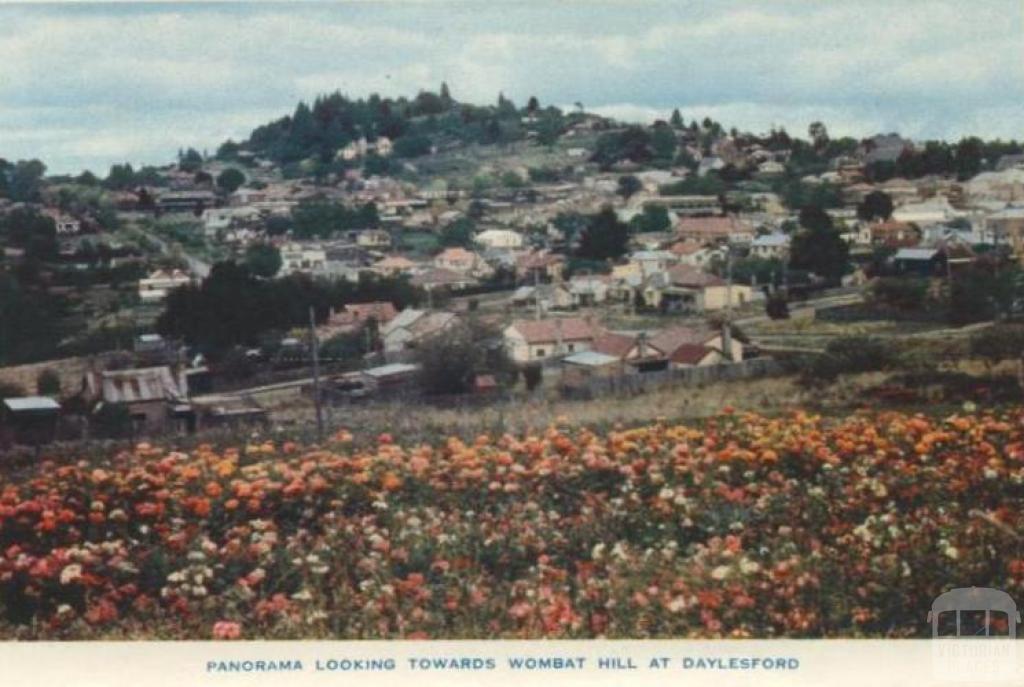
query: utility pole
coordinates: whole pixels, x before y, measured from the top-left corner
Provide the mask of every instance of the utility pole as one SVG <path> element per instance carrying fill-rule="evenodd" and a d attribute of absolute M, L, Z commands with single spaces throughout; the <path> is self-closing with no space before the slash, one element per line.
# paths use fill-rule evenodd
<path fill-rule="evenodd" d="M 316 332 L 315 314 L 314 307 L 310 306 L 309 310 L 310 326 L 310 337 L 312 357 L 313 373 L 314 399 L 317 427 L 317 434 L 318 442 L 323 442 L 324 428 L 319 372 L 319 344 Z"/>
<path fill-rule="evenodd" d="M 731 329 L 732 309 L 732 244 L 727 242 L 726 247 L 726 291 L 727 299 L 725 316 L 725 320 L 723 326 L 722 337 L 725 359 L 730 362 L 733 362 L 732 349 L 731 345 L 732 341 Z"/>

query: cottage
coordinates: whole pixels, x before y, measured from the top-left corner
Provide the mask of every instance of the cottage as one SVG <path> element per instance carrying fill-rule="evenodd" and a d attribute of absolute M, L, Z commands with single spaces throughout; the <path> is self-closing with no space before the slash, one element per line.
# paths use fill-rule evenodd
<path fill-rule="evenodd" d="M 402 256 L 389 256 L 373 264 L 372 270 L 378 273 L 387 276 L 396 276 L 414 271 L 419 266 L 415 262 Z"/>
<path fill-rule="evenodd" d="M 538 320 L 523 320 L 515 321 L 504 330 L 504 342 L 510 356 L 516 363 L 527 363 L 555 358 L 581 351 L 589 350 L 593 341 L 601 329 L 590 322 L 581 318 L 569 317 Z"/>
<path fill-rule="evenodd" d="M 772 233 L 756 237 L 751 243 L 750 252 L 752 256 L 764 259 L 785 259 L 789 252 L 790 243 L 790 239 L 789 235 L 782 233 Z"/>
<path fill-rule="evenodd" d="M 516 271 L 517 277 L 521 282 L 548 281 L 560 279 L 564 271 L 565 263 L 565 257 L 546 251 L 540 250 L 521 255 L 516 262 Z"/>
<path fill-rule="evenodd" d="M 686 265 L 677 265 L 656 279 L 650 279 L 644 290 L 644 299 L 647 306 L 659 309 L 665 312 L 679 312 L 698 313 L 723 309 L 731 304 L 734 308 L 751 300 L 752 292 L 749 286 L 738 284 L 729 285 L 720 277 Z"/>
<path fill-rule="evenodd" d="M 496 229 L 490 229 L 481 232 L 475 236 L 474 241 L 481 246 L 490 249 L 518 249 L 522 247 L 524 243 L 524 239 L 521 233 L 512 230 Z"/>
<path fill-rule="evenodd" d="M 280 253 L 282 264 L 278 274 L 307 273 L 323 270 L 326 266 L 327 258 L 325 249 L 320 244 L 308 244 L 293 242 L 281 246 Z"/>
<path fill-rule="evenodd" d="M 609 293 L 609 285 L 611 278 L 606 275 L 575 275 L 568 283 L 568 290 L 572 298 L 573 307 L 588 307 L 598 305 L 607 301 Z"/>
<path fill-rule="evenodd" d="M 392 243 L 392 239 L 391 235 L 388 231 L 381 229 L 369 229 L 358 232 L 356 236 L 356 245 L 362 248 L 383 250 L 389 248 Z"/>
<path fill-rule="evenodd" d="M 446 312 L 429 312 L 424 310 L 406 309 L 401 312 L 382 327 L 380 332 L 384 345 L 385 354 L 396 354 L 415 348 L 424 341 L 440 333 L 457 323 L 458 319 L 454 313 Z"/>
<path fill-rule="evenodd" d="M 749 224 L 733 216 L 723 217 L 683 217 L 676 223 L 676 232 L 678 239 L 694 241 L 703 244 L 724 242 L 739 243 L 748 243 L 754 238 L 754 230 Z"/>
<path fill-rule="evenodd" d="M 900 222 L 913 223 L 920 226 L 944 223 L 963 216 L 965 214 L 954 209 L 947 198 L 942 196 L 937 196 L 924 201 L 906 204 L 896 208 L 892 215 L 892 220 Z"/>
<path fill-rule="evenodd" d="M 86 373 L 83 386 L 84 398 L 99 404 L 119 405 L 126 408 L 131 417 L 134 430 L 139 433 L 161 432 L 167 429 L 171 420 L 178 417 L 182 405 L 187 403 L 189 392 L 187 373 L 183 368 L 175 372 L 168 365 L 155 367 Z"/>
<path fill-rule="evenodd" d="M 882 245 L 890 247 L 906 247 L 918 245 L 921 238 L 921 231 L 917 226 L 909 223 L 890 220 L 874 224 L 870 227 L 871 235 L 871 244 L 876 245 Z"/>
<path fill-rule="evenodd" d="M 479 278 L 485 278 L 493 274 L 494 270 L 477 254 L 460 247 L 450 247 L 435 256 L 433 262 L 434 267 L 455 272 L 464 275 L 468 275 Z"/>
<path fill-rule="evenodd" d="M 667 361 L 668 368 L 703 366 L 743 360 L 743 344 L 733 337 L 727 354 L 722 333 L 714 330 L 707 330 L 684 327 L 673 327 L 656 333 L 649 338 L 648 345 Z"/>
<path fill-rule="evenodd" d="M 182 270 L 156 270 L 144 279 L 140 279 L 138 285 L 138 292 L 140 300 L 144 303 L 149 304 L 162 302 L 172 290 L 192 283 L 192 278 Z"/>
<path fill-rule="evenodd" d="M 937 248 L 901 248 L 892 256 L 893 264 L 897 272 L 901 274 L 911 274 L 922 277 L 933 276 L 938 276 L 944 273 L 946 267 L 945 254 Z"/>

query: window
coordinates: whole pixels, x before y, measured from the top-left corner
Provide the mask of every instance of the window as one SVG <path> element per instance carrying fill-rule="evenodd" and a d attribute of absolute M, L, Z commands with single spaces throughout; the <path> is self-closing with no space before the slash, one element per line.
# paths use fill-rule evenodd
<path fill-rule="evenodd" d="M 571 353 L 575 352 L 575 344 L 568 344 L 568 352 Z"/>
<path fill-rule="evenodd" d="M 938 623 L 937 636 L 942 637 L 953 637 L 957 636 L 957 611 L 944 611 L 939 614 L 938 619 Z"/>
<path fill-rule="evenodd" d="M 1009 619 L 1007 613 L 1002 611 L 990 611 L 989 622 L 989 636 L 1009 636 Z"/>
<path fill-rule="evenodd" d="M 986 610 L 962 610 L 960 613 L 960 636 L 966 637 L 971 636 L 984 636 L 986 633 Z"/>
<path fill-rule="evenodd" d="M 542 348 L 537 348 L 535 354 L 537 358 L 545 357 L 546 353 L 546 350 Z"/>

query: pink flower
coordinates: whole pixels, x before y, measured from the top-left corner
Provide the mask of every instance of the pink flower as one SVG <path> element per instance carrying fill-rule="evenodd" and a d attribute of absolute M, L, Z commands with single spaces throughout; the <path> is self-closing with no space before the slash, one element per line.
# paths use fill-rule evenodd
<path fill-rule="evenodd" d="M 213 627 L 213 638 L 223 640 L 232 640 L 240 638 L 241 634 L 241 628 L 240 623 L 228 621 L 217 621 Z"/>

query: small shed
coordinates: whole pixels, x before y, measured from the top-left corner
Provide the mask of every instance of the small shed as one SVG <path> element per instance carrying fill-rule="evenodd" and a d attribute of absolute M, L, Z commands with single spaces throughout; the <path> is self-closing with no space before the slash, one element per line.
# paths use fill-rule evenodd
<path fill-rule="evenodd" d="M 578 386 L 586 383 L 587 379 L 617 377 L 623 374 L 624 366 L 622 360 L 618 357 L 594 351 L 588 350 L 570 355 L 562 359 L 562 385 L 567 386 Z"/>
<path fill-rule="evenodd" d="M 52 398 L 40 396 L 5 398 L 2 404 L 2 419 L 3 439 L 15 444 L 36 445 L 48 443 L 54 440 L 61 409 L 60 404 Z"/>

